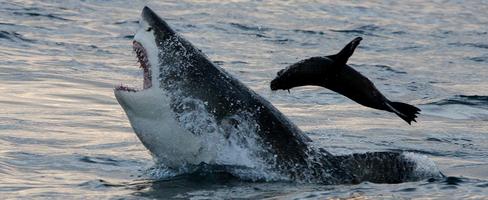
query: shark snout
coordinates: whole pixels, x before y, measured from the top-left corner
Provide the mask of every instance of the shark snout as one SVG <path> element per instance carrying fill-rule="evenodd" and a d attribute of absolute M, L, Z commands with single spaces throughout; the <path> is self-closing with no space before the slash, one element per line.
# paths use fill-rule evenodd
<path fill-rule="evenodd" d="M 162 19 L 152 10 L 148 7 L 147 6 L 143 8 L 142 15 L 142 19 L 149 24 L 150 27 L 155 30 L 155 35 L 158 35 L 164 37 L 175 34 L 175 33 L 166 22 Z"/>

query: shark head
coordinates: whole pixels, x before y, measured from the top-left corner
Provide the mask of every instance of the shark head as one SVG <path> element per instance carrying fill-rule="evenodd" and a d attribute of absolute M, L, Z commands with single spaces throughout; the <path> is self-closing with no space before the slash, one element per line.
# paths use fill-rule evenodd
<path fill-rule="evenodd" d="M 134 37 L 133 44 L 133 49 L 136 54 L 140 67 L 143 71 L 143 85 L 142 90 L 150 89 L 153 85 L 157 87 L 159 85 L 157 79 L 152 77 L 159 74 L 160 58 L 159 54 L 164 49 L 163 46 L 164 40 L 175 35 L 175 33 L 168 25 L 165 21 L 164 21 L 149 8 L 144 6 L 139 24 L 139 27 Z M 141 92 L 138 89 L 121 85 L 114 90 L 119 91 L 130 92 L 134 93 Z"/>
<path fill-rule="evenodd" d="M 167 41 L 170 38 L 178 37 L 165 21 L 164 21 L 149 8 L 144 6 L 139 23 L 139 27 L 134 37 L 133 44 L 133 48 L 143 74 L 142 88 L 138 89 L 131 87 L 122 85 L 115 88 L 114 91 L 115 97 L 126 113 L 128 118 L 135 133 L 147 149 L 151 152 L 158 162 L 161 162 L 168 166 L 180 166 L 186 164 L 197 164 L 201 162 L 209 162 L 211 156 L 202 155 L 202 147 L 200 139 L 196 137 L 180 126 L 175 118 L 173 110 L 170 106 L 170 101 L 171 97 L 163 87 L 160 80 L 162 76 L 161 74 L 162 66 L 172 65 L 164 61 L 164 54 L 172 48 Z"/>
<path fill-rule="evenodd" d="M 170 28 L 167 23 L 163 20 L 150 9 L 145 7 L 142 12 L 139 27 L 134 37 L 133 46 L 143 73 L 142 89 L 137 89 L 126 86 L 119 86 L 114 89 L 115 97 L 124 110 L 135 133 L 145 147 L 151 152 L 157 163 L 176 169 L 182 166 L 200 165 L 200 163 L 213 164 L 235 165 L 249 167 L 261 166 L 258 171 L 268 169 L 262 158 L 256 155 L 265 155 L 265 147 L 253 144 L 261 143 L 257 131 L 266 132 L 260 130 L 258 123 L 261 119 L 266 123 L 263 127 L 271 125 L 289 132 L 299 130 L 290 123 L 267 102 L 210 61 L 201 51 Z M 262 113 L 270 116 L 258 118 L 252 115 Z"/>
<path fill-rule="evenodd" d="M 138 62 L 143 73 L 142 89 L 123 85 L 118 86 L 114 90 L 115 96 L 130 118 L 134 116 L 146 118 L 154 118 L 154 115 L 158 115 L 155 109 L 157 106 L 149 104 L 151 99 L 155 101 L 160 100 L 162 95 L 160 89 L 160 84 L 157 77 L 160 73 L 159 67 L 161 64 L 159 54 L 163 48 L 161 40 L 176 33 L 158 16 L 148 7 L 144 7 L 139 22 L 139 27 L 134 37 L 133 44 L 133 51 L 135 52 Z M 158 104 L 161 102 L 153 102 Z"/>

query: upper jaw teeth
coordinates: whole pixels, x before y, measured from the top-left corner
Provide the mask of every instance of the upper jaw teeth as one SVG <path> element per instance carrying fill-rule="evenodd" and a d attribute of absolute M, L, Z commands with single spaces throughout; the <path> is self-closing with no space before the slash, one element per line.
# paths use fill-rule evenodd
<path fill-rule="evenodd" d="M 134 48 L 135 51 L 137 55 L 138 60 L 136 61 L 141 63 L 141 66 L 139 67 L 144 68 L 146 65 L 147 67 L 148 61 L 149 63 L 147 56 L 145 56 L 145 54 L 144 50 L 143 50 L 139 48 Z"/>
<path fill-rule="evenodd" d="M 143 69 L 143 78 L 144 76 L 143 89 L 151 88 L 150 87 L 152 86 L 151 71 L 151 66 L 148 59 L 147 54 L 146 56 L 146 51 L 143 46 L 139 42 L 135 41 L 133 43 L 133 51 L 136 53 L 137 57 L 137 62 L 140 63 L 139 67 Z"/>
<path fill-rule="evenodd" d="M 136 53 L 137 57 L 137 62 L 140 63 L 140 68 L 142 68 L 144 73 L 143 72 L 144 76 L 143 89 L 147 89 L 151 87 L 152 87 L 151 76 L 150 64 L 144 48 L 139 42 L 134 41 L 133 44 L 133 51 Z M 120 85 L 116 87 L 115 88 L 116 91 L 137 92 L 139 90 L 124 85 Z"/>

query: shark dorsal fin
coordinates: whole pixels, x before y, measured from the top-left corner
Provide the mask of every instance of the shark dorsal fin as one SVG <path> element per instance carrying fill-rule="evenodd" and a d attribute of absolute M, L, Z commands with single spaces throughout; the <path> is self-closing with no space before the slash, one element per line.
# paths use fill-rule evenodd
<path fill-rule="evenodd" d="M 349 58 L 354 52 L 354 51 L 359 44 L 362 39 L 362 37 L 357 37 L 350 42 L 338 53 L 329 57 L 333 59 L 335 61 L 339 63 L 346 64 Z"/>

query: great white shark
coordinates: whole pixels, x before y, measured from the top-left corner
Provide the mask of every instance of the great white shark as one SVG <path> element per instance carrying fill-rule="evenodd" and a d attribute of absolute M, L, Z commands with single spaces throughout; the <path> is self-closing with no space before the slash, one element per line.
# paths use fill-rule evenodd
<path fill-rule="evenodd" d="M 144 7 L 139 24 L 139 28 L 134 37 L 133 47 L 144 73 L 143 89 L 137 89 L 126 86 L 119 86 L 114 89 L 115 97 L 126 113 L 132 127 L 141 142 L 152 154 L 156 161 L 170 168 L 199 164 L 244 166 L 249 169 L 277 175 L 280 179 L 331 184 L 354 183 L 365 181 L 381 183 L 395 183 L 419 179 L 438 175 L 438 173 L 419 170 L 422 166 L 407 154 L 399 152 L 380 152 L 335 156 L 322 149 L 311 147 L 310 140 L 303 132 L 269 102 L 218 66 L 212 63 L 204 54 L 171 28 L 167 23 L 148 7 Z"/>

